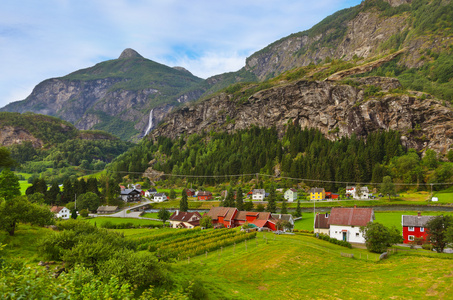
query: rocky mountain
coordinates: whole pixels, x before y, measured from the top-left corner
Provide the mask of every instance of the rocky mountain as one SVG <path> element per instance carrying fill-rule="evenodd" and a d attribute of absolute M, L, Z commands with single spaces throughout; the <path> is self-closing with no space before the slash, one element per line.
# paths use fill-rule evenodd
<path fill-rule="evenodd" d="M 198 99 L 205 90 L 195 86 L 203 81 L 182 68 L 171 68 L 144 58 L 133 49 L 125 49 L 118 59 L 103 62 L 89 68 L 80 70 L 63 77 L 46 80 L 37 85 L 31 94 L 25 100 L 12 103 L 3 108 L 2 111 L 18 112 L 22 113 L 28 111 L 41 114 L 55 116 L 72 123 L 79 129 L 95 129 L 104 130 L 127 140 L 137 137 L 143 136 L 150 122 L 150 113 L 153 109 L 152 121 L 155 125 L 174 106 L 182 102 Z"/>
<path fill-rule="evenodd" d="M 426 51 L 440 53 L 449 48 L 452 43 L 452 39 L 453 5 L 450 0 L 366 0 L 357 6 L 342 10 L 326 18 L 309 30 L 292 34 L 273 43 L 247 58 L 246 69 L 252 72 L 261 80 L 272 78 L 283 72 L 297 67 L 306 66 L 313 63 L 317 64 L 334 59 L 350 60 L 371 57 L 388 52 L 395 49 L 407 48 L 408 50 L 401 59 L 400 64 L 410 68 L 418 68 L 429 62 L 429 58 L 424 55 Z"/>

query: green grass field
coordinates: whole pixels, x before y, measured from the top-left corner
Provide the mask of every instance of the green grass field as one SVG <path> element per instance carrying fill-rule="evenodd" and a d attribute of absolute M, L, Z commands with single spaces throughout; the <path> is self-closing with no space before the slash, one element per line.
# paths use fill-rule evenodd
<path fill-rule="evenodd" d="M 360 249 L 349 249 L 304 235 L 288 236 L 279 236 L 267 233 L 267 244 L 261 232 L 255 241 L 247 241 L 247 251 L 244 243 L 233 246 L 188 260 L 182 261 L 178 264 L 180 271 L 187 276 L 201 281 L 210 294 L 209 299 L 380 299 L 384 298 L 401 299 L 437 299 L 450 297 L 453 291 L 452 255 L 429 253 L 424 250 L 414 250 L 393 255 L 387 260 L 377 262 L 379 256 Z M 353 253 L 355 258 L 341 257 L 342 252 Z"/>

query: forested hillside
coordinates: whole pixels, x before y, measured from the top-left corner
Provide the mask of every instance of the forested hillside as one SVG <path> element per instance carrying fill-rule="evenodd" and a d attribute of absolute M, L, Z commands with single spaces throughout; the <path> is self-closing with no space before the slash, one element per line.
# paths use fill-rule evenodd
<path fill-rule="evenodd" d="M 419 183 L 421 189 L 425 188 L 422 183 L 437 182 L 448 182 L 453 177 L 453 165 L 449 163 L 441 163 L 434 151 L 428 150 L 423 160 L 413 149 L 405 149 L 401 144 L 400 133 L 392 131 L 375 132 L 369 135 L 366 140 L 359 139 L 354 135 L 349 138 L 344 137 L 335 141 L 330 141 L 318 131 L 314 129 L 304 129 L 289 122 L 281 139 L 275 128 L 263 128 L 255 127 L 230 134 L 223 132 L 213 132 L 201 134 L 194 134 L 189 137 L 172 140 L 168 138 L 160 137 L 154 142 L 145 140 L 119 157 L 110 165 L 109 170 L 120 176 L 138 177 L 150 166 L 154 170 L 167 174 L 196 176 L 187 180 L 210 185 L 231 180 L 228 175 L 249 174 L 238 178 L 246 181 L 253 179 L 255 173 L 295 178 L 297 182 L 306 179 L 309 185 L 322 186 L 329 190 L 337 190 L 347 183 L 381 183 L 384 176 L 390 175 L 395 182 L 408 184 Z M 452 159 L 453 151 L 447 156 Z"/>
<path fill-rule="evenodd" d="M 132 145 L 105 132 L 99 131 L 80 131 L 71 124 L 54 117 L 29 113 L 24 114 L 0 112 L 0 139 L 2 143 L 11 153 L 11 157 L 17 162 L 16 170 L 34 174 L 28 181 L 32 182 L 35 177 L 45 178 L 48 182 L 56 181 L 61 183 L 71 175 L 79 175 L 91 170 L 101 170 L 116 157 L 128 149 Z"/>

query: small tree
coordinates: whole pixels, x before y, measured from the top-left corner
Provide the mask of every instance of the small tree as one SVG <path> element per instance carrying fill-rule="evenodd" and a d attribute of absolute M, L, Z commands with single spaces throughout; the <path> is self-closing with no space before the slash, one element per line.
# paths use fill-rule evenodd
<path fill-rule="evenodd" d="M 448 237 L 447 232 L 449 228 L 453 227 L 453 216 L 445 216 L 441 215 L 433 218 L 428 221 L 425 226 L 428 232 L 428 237 L 430 241 L 433 245 L 433 249 L 434 249 L 439 253 L 443 252 L 444 248 L 448 245 Z"/>
<path fill-rule="evenodd" d="M 201 227 L 206 229 L 209 228 L 213 228 L 212 219 L 211 217 L 205 214 L 200 221 L 200 225 Z"/>
<path fill-rule="evenodd" d="M 390 176 L 386 176 L 383 178 L 383 182 L 380 189 L 382 194 L 390 196 L 389 197 L 389 201 L 390 199 L 390 197 L 396 195 L 395 186 Z"/>
<path fill-rule="evenodd" d="M 236 208 L 240 211 L 244 210 L 243 192 L 240 187 L 237 189 L 236 198 Z"/>
<path fill-rule="evenodd" d="M 174 189 L 171 189 L 169 194 L 169 198 L 172 200 L 174 200 L 176 197 L 176 191 L 175 193 Z"/>
<path fill-rule="evenodd" d="M 8 201 L 16 197 L 21 195 L 20 188 L 19 180 L 18 178 L 10 169 L 6 168 L 0 173 L 0 199 L 2 198 Z"/>
<path fill-rule="evenodd" d="M 223 204 L 224 207 L 235 207 L 234 195 L 234 191 L 231 187 L 228 191 L 224 201 Z"/>
<path fill-rule="evenodd" d="M 182 193 L 182 197 L 180 201 L 179 211 L 180 210 L 182 212 L 187 212 L 188 210 L 188 199 L 187 194 L 185 189 L 183 189 Z"/>
<path fill-rule="evenodd" d="M 100 204 L 100 200 L 98 196 L 95 194 L 91 192 L 87 192 L 87 193 L 80 195 L 77 199 L 77 209 L 86 209 L 90 211 L 96 211 Z"/>
<path fill-rule="evenodd" d="M 265 208 L 263 204 L 258 204 L 256 207 L 256 211 L 258 212 L 262 212 L 266 209 Z"/>
<path fill-rule="evenodd" d="M 71 218 L 75 220 L 76 218 L 77 220 L 78 215 L 77 217 L 77 213 L 75 209 L 73 210 L 72 210 L 71 214 Z"/>
<path fill-rule="evenodd" d="M 158 213 L 158 218 L 163 221 L 163 225 L 165 226 L 165 222 L 170 218 L 170 212 L 164 208 L 161 208 Z"/>
<path fill-rule="evenodd" d="M 381 253 L 386 251 L 388 247 L 394 244 L 402 242 L 403 240 L 401 235 L 396 227 L 389 228 L 379 223 L 375 222 L 369 222 L 365 227 L 361 227 L 360 230 L 364 238 L 367 249 L 371 252 Z"/>
<path fill-rule="evenodd" d="M 270 192 L 267 202 L 268 200 L 268 204 L 266 208 L 266 211 L 273 213 L 277 212 L 276 211 L 276 194 L 274 186 L 271 186 L 270 191 Z"/>
<path fill-rule="evenodd" d="M 252 211 L 254 207 L 254 205 L 252 201 L 246 201 L 243 206 L 243 210 L 248 211 Z"/>
<path fill-rule="evenodd" d="M 283 200 L 282 203 L 282 207 L 280 212 L 281 214 L 285 214 L 289 213 L 287 211 L 287 207 L 286 200 Z"/>
<path fill-rule="evenodd" d="M 295 215 L 293 216 L 297 217 L 301 217 L 302 215 L 302 213 L 300 205 L 300 200 L 297 201 L 297 205 L 295 213 Z"/>

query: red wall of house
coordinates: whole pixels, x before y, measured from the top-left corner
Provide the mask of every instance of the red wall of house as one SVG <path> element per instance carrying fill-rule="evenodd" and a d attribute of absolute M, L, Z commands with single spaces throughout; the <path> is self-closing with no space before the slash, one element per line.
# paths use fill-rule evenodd
<path fill-rule="evenodd" d="M 211 200 L 212 198 L 212 196 L 198 196 L 198 200 Z"/>
<path fill-rule="evenodd" d="M 405 226 L 403 228 L 403 235 L 404 243 L 407 244 L 411 242 L 410 240 L 409 242 L 409 235 L 413 235 L 415 239 L 416 238 L 423 238 L 424 241 L 426 241 L 427 237 L 427 231 L 426 227 L 424 232 L 422 232 L 420 231 L 420 227 L 414 227 L 414 231 L 409 231 L 409 227 Z"/>

